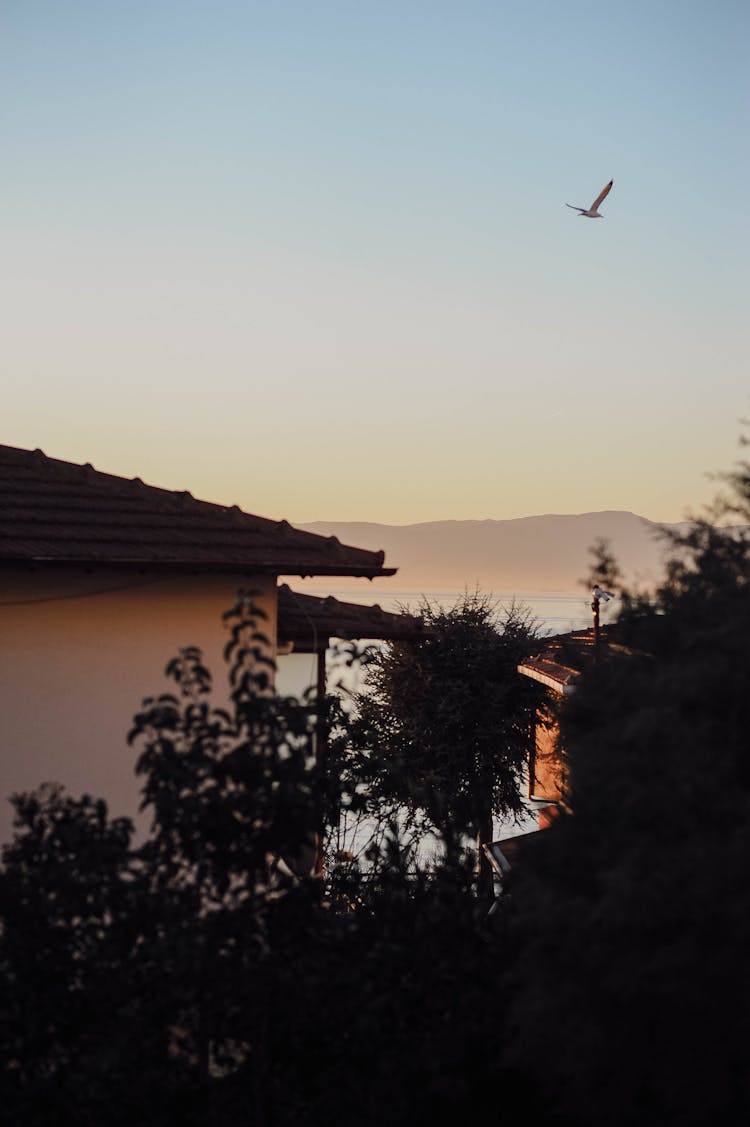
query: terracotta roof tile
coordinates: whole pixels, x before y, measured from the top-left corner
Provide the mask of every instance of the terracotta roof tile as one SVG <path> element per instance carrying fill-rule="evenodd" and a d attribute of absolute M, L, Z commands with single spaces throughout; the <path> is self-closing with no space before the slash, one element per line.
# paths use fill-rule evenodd
<path fill-rule="evenodd" d="M 593 628 L 581 630 L 542 638 L 542 648 L 517 667 L 519 672 L 546 685 L 562 695 L 572 692 L 581 675 L 596 657 L 595 636 Z M 646 656 L 618 643 L 616 626 L 602 626 L 600 630 L 599 653 L 603 655 L 619 653 Z"/>
<path fill-rule="evenodd" d="M 128 479 L 96 471 L 89 463 L 78 465 L 47 457 L 43 452 L 0 446 L 0 563 L 64 564 L 69 563 L 108 566 L 164 566 L 195 570 L 251 570 L 270 574 L 372 576 L 394 574 L 395 569 L 383 567 L 384 553 L 342 545 L 335 537 L 325 537 L 293 528 L 286 520 L 278 522 L 243 512 L 238 506 L 227 507 L 194 499 L 188 491 L 171 491 L 144 484 L 139 478 Z"/>

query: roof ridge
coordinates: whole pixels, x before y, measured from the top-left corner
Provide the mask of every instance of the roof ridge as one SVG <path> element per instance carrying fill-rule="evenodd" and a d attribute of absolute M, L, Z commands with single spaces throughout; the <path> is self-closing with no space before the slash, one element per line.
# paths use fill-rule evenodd
<path fill-rule="evenodd" d="M 18 463 L 33 459 L 36 464 L 46 464 L 53 467 L 71 480 L 82 478 L 90 482 L 100 480 L 104 483 L 117 483 L 127 490 L 148 491 L 165 498 L 171 498 L 183 508 L 193 505 L 207 508 L 213 512 L 234 513 L 244 520 L 251 520 L 267 527 L 275 526 L 283 531 L 294 528 L 287 519 L 276 520 L 247 512 L 235 503 L 230 506 L 197 498 L 188 490 L 173 490 L 146 482 L 139 476 L 130 478 L 123 475 L 97 469 L 91 462 L 77 463 L 47 455 L 40 447 L 32 451 L 0 444 L 0 461 L 5 452 L 20 455 Z M 309 533 L 301 529 L 296 531 L 301 535 L 316 537 L 315 533 Z"/>

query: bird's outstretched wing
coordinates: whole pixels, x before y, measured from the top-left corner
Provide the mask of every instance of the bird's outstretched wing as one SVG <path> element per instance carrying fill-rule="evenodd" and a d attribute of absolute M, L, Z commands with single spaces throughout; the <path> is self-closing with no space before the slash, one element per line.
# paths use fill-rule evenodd
<path fill-rule="evenodd" d="M 571 208 L 580 212 L 583 212 L 587 209 L 576 207 L 575 205 L 571 205 L 566 203 L 565 206 L 567 206 Z"/>
<path fill-rule="evenodd" d="M 592 204 L 590 210 L 595 212 L 609 193 L 613 185 L 613 180 L 611 180 L 605 186 Z"/>

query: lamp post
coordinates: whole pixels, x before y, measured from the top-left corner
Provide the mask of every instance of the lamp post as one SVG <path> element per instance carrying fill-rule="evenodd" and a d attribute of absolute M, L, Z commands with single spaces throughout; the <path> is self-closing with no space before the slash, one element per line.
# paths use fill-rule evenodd
<path fill-rule="evenodd" d="M 606 591 L 598 586 L 593 587 L 591 605 L 594 621 L 594 652 L 596 657 L 598 655 L 600 632 L 600 618 L 599 613 L 600 603 L 602 600 L 607 601 L 615 597 L 614 593 Z"/>
<path fill-rule="evenodd" d="M 591 607 L 593 614 L 594 644 L 594 651 L 595 657 L 598 656 L 600 629 L 600 615 L 599 611 L 600 605 L 600 599 L 594 592 L 592 600 Z"/>

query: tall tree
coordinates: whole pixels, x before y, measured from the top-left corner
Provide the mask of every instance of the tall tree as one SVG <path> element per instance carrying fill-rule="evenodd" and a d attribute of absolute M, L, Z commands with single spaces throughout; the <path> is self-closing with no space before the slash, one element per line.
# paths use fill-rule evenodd
<path fill-rule="evenodd" d="M 616 630 L 631 650 L 592 665 L 563 712 L 562 731 L 570 768 L 572 813 L 529 842 L 513 882 L 515 964 L 510 974 L 516 994 L 509 1052 L 551 1103 L 584 1127 L 605 1121 L 621 1127 L 637 1122 L 647 1127 L 697 1127 L 712 1118 L 741 1119 L 750 1103 L 746 1053 L 750 1037 L 750 981 L 745 968 L 750 931 L 750 758 L 747 735 L 750 725 L 747 641 L 750 630 L 750 473 L 745 463 L 728 478 L 729 492 L 710 513 L 671 537 L 671 560 L 666 579 L 654 596 L 627 597 Z"/>
<path fill-rule="evenodd" d="M 457 853 L 466 834 L 481 842 L 493 840 L 493 818 L 520 814 L 523 808 L 522 792 L 535 710 L 539 695 L 536 684 L 518 675 L 517 666 L 526 657 L 537 632 L 527 611 L 515 604 L 503 611 L 487 596 L 466 593 L 453 607 L 446 610 L 425 599 L 419 609 L 425 624 L 424 633 L 412 640 L 391 643 L 375 651 L 365 671 L 365 689 L 357 696 L 358 718 L 354 734 L 365 755 L 363 770 L 376 797 L 387 808 L 393 805 L 422 813 L 441 838 L 449 856 Z M 490 865 L 480 849 L 480 885 L 484 893 L 492 890 Z"/>

